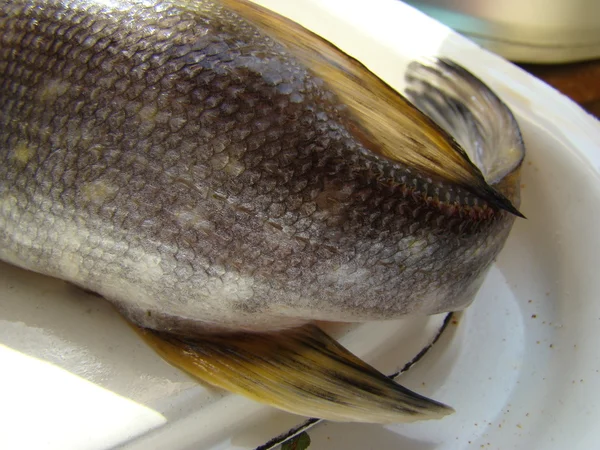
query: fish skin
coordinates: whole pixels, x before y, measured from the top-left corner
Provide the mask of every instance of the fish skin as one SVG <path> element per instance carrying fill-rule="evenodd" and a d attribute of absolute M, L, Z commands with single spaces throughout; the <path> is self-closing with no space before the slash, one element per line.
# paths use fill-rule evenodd
<path fill-rule="evenodd" d="M 515 218 L 464 188 L 369 151 L 348 124 L 348 111 L 328 85 L 295 60 L 287 50 L 235 14 L 212 1 L 84 1 L 20 0 L 0 2 L 0 259 L 28 269 L 70 281 L 107 297 L 132 322 L 155 330 L 177 332 L 239 330 L 265 331 L 293 327 L 315 320 L 366 321 L 463 309 L 470 303 L 488 267 L 503 245 Z M 504 193 L 518 207 L 518 177 L 513 176 Z"/>

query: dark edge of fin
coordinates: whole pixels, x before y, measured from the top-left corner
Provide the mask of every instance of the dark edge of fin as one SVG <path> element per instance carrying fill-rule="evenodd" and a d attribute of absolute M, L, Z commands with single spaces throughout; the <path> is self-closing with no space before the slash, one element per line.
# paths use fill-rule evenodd
<path fill-rule="evenodd" d="M 411 62 L 407 68 L 405 75 L 407 86 L 404 93 L 410 101 L 456 140 L 482 172 L 491 186 L 487 190 L 495 205 L 519 217 L 525 218 L 512 203 L 492 186 L 519 168 L 524 158 L 525 150 L 522 136 L 517 122 L 511 111 L 489 87 L 465 68 L 446 58 L 435 58 L 431 57 Z"/>
<path fill-rule="evenodd" d="M 310 418 L 297 426 L 290 429 L 286 432 L 279 435 L 260 445 L 253 450 L 271 450 L 295 437 L 300 434 L 312 428 L 323 421 L 323 419 L 315 418 Z M 446 316 L 442 325 L 433 340 L 416 355 L 413 359 L 408 362 L 398 371 L 388 376 L 388 378 L 393 379 L 408 371 L 424 357 L 440 339 L 457 313 L 451 312 L 446 314 Z"/>
<path fill-rule="evenodd" d="M 307 325 L 297 328 L 269 333 L 251 333 L 245 332 L 223 335 L 205 335 L 192 338 L 179 336 L 135 327 L 139 334 L 163 358 L 177 367 L 202 380 L 230 391 L 289 412 L 308 417 L 318 415 L 324 419 L 344 422 L 393 423 L 440 418 L 453 412 L 452 408 L 422 396 L 403 387 L 364 362 L 344 348 L 315 325 Z"/>
<path fill-rule="evenodd" d="M 222 4 L 255 26 L 266 35 L 283 45 L 314 74 L 323 80 L 329 87 L 353 112 L 355 123 L 349 124 L 360 131 L 361 141 L 366 148 L 385 157 L 419 169 L 462 186 L 494 207 L 503 210 L 520 217 L 524 217 L 505 196 L 487 184 L 481 172 L 453 137 L 426 114 L 421 111 L 396 90 L 376 75 L 367 67 L 355 58 L 347 54 L 330 42 L 298 24 L 268 9 L 247 0 L 221 0 Z M 418 147 L 414 146 L 415 139 L 406 139 L 410 133 L 429 143 Z"/>
<path fill-rule="evenodd" d="M 526 219 L 526 216 L 521 213 L 512 203 L 508 198 L 491 187 L 489 185 L 486 190 L 488 194 L 494 200 L 487 200 L 493 205 L 514 215 L 520 218 Z"/>

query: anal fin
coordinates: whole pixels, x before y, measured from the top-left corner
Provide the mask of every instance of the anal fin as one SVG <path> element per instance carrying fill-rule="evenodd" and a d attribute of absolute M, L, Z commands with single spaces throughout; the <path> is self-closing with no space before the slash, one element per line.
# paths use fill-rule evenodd
<path fill-rule="evenodd" d="M 190 338 L 139 328 L 137 329 L 146 342 L 165 359 L 179 368 L 202 380 L 230 391 L 299 415 L 338 421 L 382 423 L 407 422 L 418 420 L 440 418 L 452 412 L 451 408 L 410 391 L 390 379 L 352 354 L 314 324 L 293 329 L 268 333 L 239 333 L 223 335 L 206 335 Z"/>

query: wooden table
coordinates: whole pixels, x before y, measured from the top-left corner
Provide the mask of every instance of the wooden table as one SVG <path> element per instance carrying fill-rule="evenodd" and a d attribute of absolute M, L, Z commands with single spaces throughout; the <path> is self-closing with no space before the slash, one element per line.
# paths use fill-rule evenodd
<path fill-rule="evenodd" d="M 585 109 L 596 117 L 600 119 L 600 60 L 590 61 L 570 64 L 550 65 L 544 65 L 522 64 L 520 66 L 535 76 L 543 80 L 578 103 Z"/>

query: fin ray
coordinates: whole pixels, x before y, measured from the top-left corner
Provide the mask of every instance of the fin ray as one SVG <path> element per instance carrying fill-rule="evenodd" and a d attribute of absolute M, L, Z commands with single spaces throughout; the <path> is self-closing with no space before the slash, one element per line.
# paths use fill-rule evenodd
<path fill-rule="evenodd" d="M 206 335 L 193 338 L 183 337 L 135 327 L 139 334 L 166 360 L 194 376 L 209 383 L 293 413 L 308 416 L 319 415 L 325 419 L 337 421 L 353 421 L 377 423 L 405 422 L 442 417 L 452 412 L 451 408 L 415 393 L 401 386 L 355 356 L 314 325 L 306 325 L 298 328 L 272 333 L 238 333 L 226 335 Z"/>

